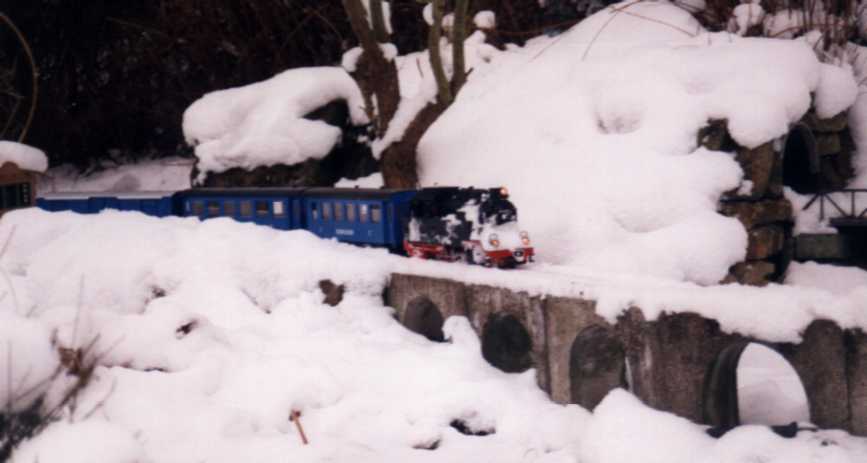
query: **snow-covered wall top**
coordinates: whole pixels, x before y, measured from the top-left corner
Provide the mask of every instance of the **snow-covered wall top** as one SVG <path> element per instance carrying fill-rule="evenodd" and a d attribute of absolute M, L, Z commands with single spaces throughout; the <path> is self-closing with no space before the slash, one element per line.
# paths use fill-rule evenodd
<path fill-rule="evenodd" d="M 539 253 L 546 261 L 589 269 L 644 274 L 708 284 L 722 280 L 730 266 L 744 258 L 747 237 L 740 224 L 715 212 L 721 193 L 740 186 L 742 171 L 730 154 L 697 148 L 697 132 L 712 119 L 727 119 L 730 133 L 741 146 L 753 147 L 780 137 L 814 105 L 823 118 L 841 112 L 855 101 L 857 87 L 850 71 L 821 63 L 805 40 L 746 39 L 729 34 L 708 34 L 689 14 L 667 2 L 644 2 L 615 5 L 594 15 L 560 36 L 536 38 L 524 47 L 493 53 L 488 61 L 477 61 L 469 82 L 456 101 L 423 138 L 419 148 L 420 177 L 423 184 L 509 185 L 523 225 L 530 230 Z"/>
<path fill-rule="evenodd" d="M 353 123 L 362 125 L 366 120 L 363 98 L 357 85 L 343 69 L 330 67 L 288 70 L 265 81 L 241 87 L 217 91 L 207 94 L 192 104 L 184 113 L 183 129 L 187 142 L 195 146 L 195 153 L 199 160 L 199 169 L 203 175 L 208 172 L 221 172 L 234 167 L 250 168 L 279 164 L 291 165 L 311 158 L 318 159 L 328 154 L 341 137 L 341 130 L 324 122 L 304 119 L 303 116 L 335 100 L 347 101 Z"/>
<path fill-rule="evenodd" d="M 0 141 L 0 167 L 7 162 L 15 163 L 21 169 L 37 172 L 45 172 L 48 166 L 48 161 L 46 156 L 43 151 L 31 146 L 11 141 Z"/>

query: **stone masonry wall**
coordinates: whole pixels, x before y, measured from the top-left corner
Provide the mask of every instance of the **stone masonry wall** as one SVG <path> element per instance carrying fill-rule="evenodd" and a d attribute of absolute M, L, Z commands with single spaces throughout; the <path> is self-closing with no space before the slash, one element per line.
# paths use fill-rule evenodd
<path fill-rule="evenodd" d="M 728 133 L 725 121 L 712 121 L 698 134 L 698 143 L 709 149 L 736 153 L 735 158 L 744 171 L 744 187 L 727 193 L 720 200 L 719 213 L 738 219 L 747 231 L 748 239 L 745 260 L 732 267 L 723 283 L 737 282 L 743 284 L 760 285 L 781 280 L 793 256 L 792 223 L 792 204 L 783 196 L 783 188 L 791 182 L 805 178 L 816 183 L 810 187 L 814 190 L 843 188 L 854 173 L 852 158 L 855 153 L 855 145 L 848 130 L 846 112 L 829 119 L 820 119 L 810 110 L 788 136 L 767 142 L 751 149 L 737 145 Z M 786 157 L 805 156 L 812 158 L 796 159 L 787 161 Z M 810 172 L 811 166 L 819 172 Z"/>
<path fill-rule="evenodd" d="M 801 379 L 809 402 L 811 421 L 824 428 L 838 428 L 867 437 L 867 335 L 860 331 L 844 330 L 832 322 L 817 319 L 807 328 L 800 344 L 773 343 L 721 331 L 717 322 L 689 312 L 664 315 L 653 321 L 646 320 L 639 308 L 632 308 L 611 324 L 597 314 L 593 300 L 558 297 L 538 297 L 497 287 L 469 284 L 430 277 L 396 274 L 391 277 L 385 301 L 395 309 L 399 321 L 418 320 L 415 310 L 437 310 L 441 316 L 427 318 L 438 322 L 452 315 L 466 316 L 482 341 L 483 355 L 494 365 L 512 372 L 515 365 L 535 369 L 539 386 L 558 403 L 575 403 L 592 410 L 609 390 L 620 387 L 628 388 L 647 405 L 685 417 L 697 423 L 727 426 L 739 424 L 736 383 L 737 362 L 743 349 L 751 342 L 760 343 L 778 352 L 790 363 Z M 413 322 L 412 330 L 422 333 L 432 332 Z M 490 327 L 495 325 L 512 327 L 498 332 Z M 520 357 L 517 363 L 510 361 L 510 356 Z M 499 323 L 505 319 L 512 319 L 512 324 Z"/>

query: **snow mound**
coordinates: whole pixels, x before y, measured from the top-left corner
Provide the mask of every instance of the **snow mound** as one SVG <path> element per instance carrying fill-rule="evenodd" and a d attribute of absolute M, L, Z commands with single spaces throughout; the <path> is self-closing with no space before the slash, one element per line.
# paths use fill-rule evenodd
<path fill-rule="evenodd" d="M 246 86 L 209 93 L 192 104 L 184 113 L 183 128 L 187 142 L 195 147 L 195 153 L 199 160 L 200 178 L 208 172 L 221 172 L 234 167 L 247 169 L 278 164 L 289 165 L 326 156 L 339 140 L 341 135 L 340 129 L 324 122 L 304 119 L 303 116 L 335 100 L 344 100 L 348 105 L 353 123 L 360 124 L 366 121 L 363 98 L 353 79 L 342 69 L 335 67 L 291 69 L 264 81 Z"/>
<path fill-rule="evenodd" d="M 154 160 L 145 160 L 133 163 L 114 166 L 104 166 L 104 170 L 81 175 L 76 168 L 70 165 L 62 165 L 49 169 L 40 184 L 40 193 L 55 192 L 125 192 L 148 191 L 176 191 L 190 188 L 190 176 L 193 160 L 177 157 L 168 157 Z"/>
<path fill-rule="evenodd" d="M 823 65 L 804 42 L 746 38 L 704 32 L 690 15 L 666 1 L 617 4 L 594 15 L 558 37 L 533 39 L 527 46 L 493 54 L 490 60 L 476 62 L 472 77 L 455 102 L 425 135 L 418 148 L 421 184 L 505 185 L 510 188 L 523 226 L 530 231 L 540 256 L 547 262 L 600 271 L 633 273 L 710 284 L 721 281 L 730 266 L 744 258 L 747 237 L 740 224 L 715 212 L 721 193 L 741 186 L 741 169 L 730 154 L 697 149 L 697 132 L 712 119 L 725 119 L 732 137 L 742 146 L 753 147 L 784 136 L 811 106 L 813 91 L 824 112 L 838 111 L 854 101 L 849 71 Z"/>
<path fill-rule="evenodd" d="M 487 461 L 520 462 L 523 455 L 564 451 L 580 431 L 588 414 L 579 408 L 554 405 L 536 385 L 534 371 L 512 376 L 489 366 L 482 357 L 478 339 L 466 319 L 449 319 L 454 343 L 434 343 L 404 329 L 382 303 L 382 289 L 393 266 L 406 259 L 389 256 L 385 251 L 359 248 L 319 239 L 304 231 L 288 232 L 226 220 L 158 219 L 135 213 L 107 212 L 90 216 L 22 210 L 7 214 L 0 223 L 0 235 L 6 236 L 13 225 L 19 230 L 1 264 L 15 270 L 15 284 L 24 300 L 18 309 L 8 299 L 0 300 L 0 316 L 32 324 L 39 330 L 20 330 L 17 324 L 0 323 L 0 335 L 7 337 L 6 328 L 36 344 L 45 343 L 53 332 L 60 346 L 93 344 L 100 360 L 92 381 L 69 416 L 21 449 L 15 462 L 56 462 L 65 451 L 69 461 L 283 461 L 292 454 L 304 461 L 408 461 L 427 458 L 466 462 L 482 454 Z M 317 281 L 327 278 L 348 288 L 338 307 L 325 306 Z M 298 410 L 310 446 L 304 446 L 288 414 Z M 461 434 L 452 422 L 492 432 L 484 437 Z M 91 443 L 109 440 L 100 458 Z"/>
<path fill-rule="evenodd" d="M 44 152 L 37 148 L 27 145 L 10 141 L 0 140 L 0 167 L 7 162 L 15 163 L 21 169 L 37 172 L 45 172 L 48 167 L 48 161 Z"/>
<path fill-rule="evenodd" d="M 845 295 L 850 294 L 857 290 L 867 293 L 867 271 L 854 267 L 844 267 L 812 262 L 799 263 L 794 261 L 789 267 L 786 277 L 786 284 L 811 288 L 823 289 L 838 295 Z"/>

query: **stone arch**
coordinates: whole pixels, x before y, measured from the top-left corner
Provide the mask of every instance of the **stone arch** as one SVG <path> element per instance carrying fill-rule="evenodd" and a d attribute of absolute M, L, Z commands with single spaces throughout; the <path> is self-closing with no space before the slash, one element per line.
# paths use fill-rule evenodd
<path fill-rule="evenodd" d="M 496 313 L 489 315 L 483 329 L 482 338 L 482 355 L 492 365 L 505 372 L 516 373 L 525 371 L 533 366 L 532 353 L 532 339 L 528 331 L 516 317 L 510 314 Z"/>
<path fill-rule="evenodd" d="M 418 296 L 410 301 L 407 305 L 405 310 L 403 324 L 410 330 L 423 336 L 432 341 L 439 342 L 444 342 L 445 338 L 442 329 L 444 318 L 438 307 L 426 296 Z"/>
<path fill-rule="evenodd" d="M 613 330 L 599 325 L 594 325 L 583 330 L 578 334 L 573 342 L 570 350 L 569 371 L 571 402 L 577 404 L 592 411 L 610 390 L 620 387 L 627 387 L 625 355 L 624 345 Z"/>
<path fill-rule="evenodd" d="M 821 168 L 816 139 L 811 129 L 805 123 L 797 123 L 784 138 L 783 159 L 783 184 L 802 194 L 817 193 L 822 188 L 821 179 Z"/>
<path fill-rule="evenodd" d="M 788 365 L 794 375 L 798 376 L 805 398 L 809 402 L 803 382 L 793 365 L 772 345 L 756 341 L 742 340 L 729 345 L 720 352 L 715 361 L 710 367 L 706 377 L 703 401 L 705 420 L 710 425 L 724 429 L 728 429 L 742 424 L 738 383 L 738 367 L 745 351 L 751 346 L 758 346 L 773 351 L 781 361 Z M 787 424 L 785 423 L 763 423 L 767 424 Z"/>

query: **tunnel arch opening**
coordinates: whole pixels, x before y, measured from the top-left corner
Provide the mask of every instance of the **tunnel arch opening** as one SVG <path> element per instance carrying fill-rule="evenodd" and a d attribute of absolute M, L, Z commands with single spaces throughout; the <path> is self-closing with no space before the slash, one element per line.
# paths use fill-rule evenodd
<path fill-rule="evenodd" d="M 816 139 L 810 128 L 801 123 L 794 126 L 785 138 L 783 153 L 783 185 L 791 188 L 796 192 L 802 194 L 814 194 L 819 192 L 822 187 L 820 165 Z"/>
<path fill-rule="evenodd" d="M 788 423 L 809 421 L 809 402 L 803 383 L 796 371 L 788 361 L 771 346 L 762 343 L 743 341 L 729 346 L 721 352 L 711 367 L 706 381 L 704 407 L 706 421 L 716 427 L 727 429 L 743 424 L 783 425 Z"/>
<path fill-rule="evenodd" d="M 569 371 L 571 401 L 589 410 L 593 410 L 612 389 L 621 388 L 628 388 L 625 349 L 623 344 L 611 329 L 599 325 L 586 328 L 579 333 L 573 342 L 570 350 Z"/>
<path fill-rule="evenodd" d="M 444 321 L 444 317 L 439 309 L 428 297 L 420 296 L 410 301 L 407 305 L 404 318 L 404 325 L 407 329 L 423 336 L 429 340 L 436 342 L 445 342 L 444 334 L 442 329 Z"/>
<path fill-rule="evenodd" d="M 532 339 L 529 333 L 522 323 L 515 316 L 508 314 L 491 314 L 485 324 L 482 335 L 482 352 L 484 359 L 497 368 L 508 373 L 521 373 L 532 367 L 533 363 L 531 354 L 532 350 Z"/>

